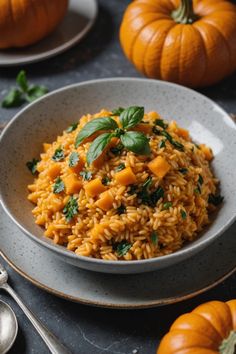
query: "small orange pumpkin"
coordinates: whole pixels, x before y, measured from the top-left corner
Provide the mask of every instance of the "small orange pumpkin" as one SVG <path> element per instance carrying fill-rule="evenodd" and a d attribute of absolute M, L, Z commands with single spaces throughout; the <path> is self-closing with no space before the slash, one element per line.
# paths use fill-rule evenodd
<path fill-rule="evenodd" d="M 203 304 L 194 309 L 191 313 L 181 315 L 172 325 L 169 332 L 163 338 L 157 351 L 157 354 L 235 354 L 236 350 L 236 299 L 227 302 L 213 301 Z"/>
<path fill-rule="evenodd" d="M 37 42 L 45 37 L 52 32 L 62 19 L 66 12 L 68 4 L 68 0 L 0 0 L 0 49 L 5 49 L 13 47 L 24 47 Z"/>
<path fill-rule="evenodd" d="M 170 81 L 192 87 L 208 86 L 217 82 L 234 72 L 236 68 L 236 6 L 228 1 L 221 0 L 135 0 L 126 9 L 120 29 L 120 37 L 121 45 L 127 58 L 143 73 L 148 77 Z"/>

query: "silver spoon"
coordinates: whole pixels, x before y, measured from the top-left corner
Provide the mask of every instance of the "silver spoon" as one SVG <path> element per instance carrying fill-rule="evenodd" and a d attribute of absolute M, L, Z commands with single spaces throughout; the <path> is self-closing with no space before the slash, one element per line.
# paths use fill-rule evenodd
<path fill-rule="evenodd" d="M 31 311 L 27 308 L 19 297 L 15 292 L 9 285 L 7 282 L 8 278 L 8 276 L 7 272 L 4 267 L 0 264 L 0 288 L 4 289 L 6 291 L 11 295 L 21 308 L 22 310 L 28 318 L 48 347 L 51 353 L 56 354 L 70 354 L 70 353 L 59 341 L 45 326 L 41 323 Z M 9 336 L 11 336 L 11 328 L 9 328 Z"/>
<path fill-rule="evenodd" d="M 3 354 L 7 353 L 8 351 L 12 346 L 16 338 L 17 333 L 18 331 L 18 326 L 16 317 L 13 311 L 9 305 L 4 302 L 0 300 L 0 353 Z"/>

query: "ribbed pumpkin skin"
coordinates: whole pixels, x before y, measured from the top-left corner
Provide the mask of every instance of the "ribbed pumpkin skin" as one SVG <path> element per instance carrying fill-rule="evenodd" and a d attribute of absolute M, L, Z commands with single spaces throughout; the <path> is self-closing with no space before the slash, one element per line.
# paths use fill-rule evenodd
<path fill-rule="evenodd" d="M 232 300 L 227 302 L 213 301 L 200 305 L 191 312 L 180 316 L 172 325 L 169 332 L 164 336 L 157 351 L 157 354 L 218 354 L 220 345 L 225 338 L 226 340 L 232 330 L 236 332 L 236 300 Z"/>
<path fill-rule="evenodd" d="M 229 2 L 222 0 L 193 0 L 193 5 L 194 13 L 200 17 L 191 24 L 176 23 L 171 16 L 172 11 L 176 10 L 180 4 L 180 0 L 135 0 L 128 6 L 124 15 L 120 30 L 120 42 L 126 56 L 136 67 L 140 71 L 149 77 L 173 82 L 192 87 L 198 87 L 211 85 L 219 81 L 232 73 L 236 70 L 236 6 Z"/>
<path fill-rule="evenodd" d="M 65 15 L 68 5 L 68 0 L 0 0 L 0 49 L 5 49 L 13 47 L 24 47 L 37 42 L 51 33 L 60 22 Z"/>

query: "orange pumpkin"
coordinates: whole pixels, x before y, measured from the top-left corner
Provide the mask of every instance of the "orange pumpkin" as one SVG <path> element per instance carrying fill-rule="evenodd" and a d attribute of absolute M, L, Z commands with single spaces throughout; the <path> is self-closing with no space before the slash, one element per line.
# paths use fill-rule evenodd
<path fill-rule="evenodd" d="M 127 57 L 136 67 L 140 71 L 148 77 L 170 81 L 192 87 L 208 86 L 217 82 L 234 72 L 236 68 L 236 6 L 228 1 L 219 0 L 136 0 L 129 5 L 124 15 L 120 30 L 120 37 L 121 45 Z"/>
<path fill-rule="evenodd" d="M 0 49 L 4 49 L 12 47 L 23 47 L 35 43 L 45 37 L 52 32 L 62 19 L 66 12 L 68 4 L 68 0 L 0 0 Z"/>
<path fill-rule="evenodd" d="M 163 338 L 157 351 L 157 354 L 229 354 L 234 354 L 236 349 L 236 299 L 227 302 L 213 301 L 200 305 L 191 312 L 180 316 L 172 325 L 169 332 Z"/>

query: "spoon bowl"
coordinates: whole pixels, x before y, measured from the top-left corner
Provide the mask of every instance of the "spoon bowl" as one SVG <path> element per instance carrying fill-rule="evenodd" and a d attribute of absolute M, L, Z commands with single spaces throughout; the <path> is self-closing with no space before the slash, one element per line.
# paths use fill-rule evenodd
<path fill-rule="evenodd" d="M 2 301 L 0 301 L 0 353 L 3 354 L 7 353 L 12 346 L 16 338 L 18 330 L 18 325 L 16 317 L 13 311 L 9 305 Z"/>

